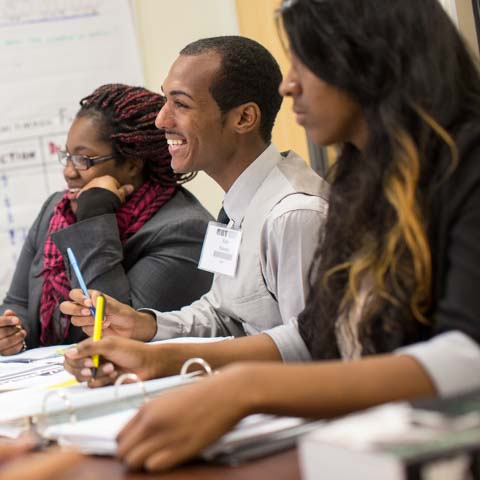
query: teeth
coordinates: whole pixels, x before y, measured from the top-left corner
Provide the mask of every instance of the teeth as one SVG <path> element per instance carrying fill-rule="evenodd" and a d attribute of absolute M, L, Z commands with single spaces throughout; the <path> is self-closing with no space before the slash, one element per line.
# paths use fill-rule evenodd
<path fill-rule="evenodd" d="M 81 188 L 71 188 L 70 187 L 69 192 L 74 193 L 75 193 L 81 190 L 79 189 Z"/>
<path fill-rule="evenodd" d="M 167 139 L 167 144 L 170 145 L 181 145 L 185 143 L 187 143 L 183 140 L 171 139 Z"/>

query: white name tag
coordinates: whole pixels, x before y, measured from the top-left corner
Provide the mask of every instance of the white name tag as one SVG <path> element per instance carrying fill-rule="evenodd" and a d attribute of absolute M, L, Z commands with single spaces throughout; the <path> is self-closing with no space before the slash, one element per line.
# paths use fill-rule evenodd
<path fill-rule="evenodd" d="M 199 268 L 210 272 L 224 274 L 230 276 L 235 276 L 242 234 L 241 230 L 236 230 L 229 228 L 222 224 L 211 221 L 208 226 L 203 245 L 199 264 Z"/>

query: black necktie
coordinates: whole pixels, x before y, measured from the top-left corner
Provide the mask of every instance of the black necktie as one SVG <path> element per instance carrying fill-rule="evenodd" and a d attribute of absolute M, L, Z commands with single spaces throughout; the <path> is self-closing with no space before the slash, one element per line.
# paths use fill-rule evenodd
<path fill-rule="evenodd" d="M 226 213 L 223 207 L 222 207 L 219 212 L 217 219 L 217 222 L 220 223 L 224 224 L 228 224 L 230 219 L 229 218 Z"/>

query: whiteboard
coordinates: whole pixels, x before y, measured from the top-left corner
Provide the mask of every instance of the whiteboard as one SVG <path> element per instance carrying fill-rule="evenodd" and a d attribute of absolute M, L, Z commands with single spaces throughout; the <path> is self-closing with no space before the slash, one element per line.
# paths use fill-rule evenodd
<path fill-rule="evenodd" d="M 139 86 L 144 83 L 130 0 L 0 0 L 0 265 L 0 304 L 9 285 L 21 247 L 30 226 L 48 195 L 65 187 L 62 171 L 55 154 L 56 149 L 65 145 L 66 132 L 79 106 L 79 100 L 104 83 L 125 83 Z"/>

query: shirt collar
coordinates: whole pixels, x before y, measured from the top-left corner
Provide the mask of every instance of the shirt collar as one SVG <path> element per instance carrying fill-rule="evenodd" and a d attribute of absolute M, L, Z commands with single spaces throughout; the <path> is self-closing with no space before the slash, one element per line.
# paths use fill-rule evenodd
<path fill-rule="evenodd" d="M 272 169 L 277 164 L 280 159 L 280 151 L 271 143 L 241 174 L 235 181 L 224 197 L 223 207 L 229 218 L 233 222 L 233 226 L 237 228 L 240 227 L 247 208 L 259 187 Z"/>

